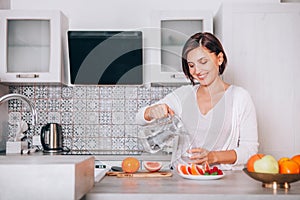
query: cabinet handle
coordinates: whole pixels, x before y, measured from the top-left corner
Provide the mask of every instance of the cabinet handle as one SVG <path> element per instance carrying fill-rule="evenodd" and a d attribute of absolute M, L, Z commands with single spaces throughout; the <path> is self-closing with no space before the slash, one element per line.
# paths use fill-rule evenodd
<path fill-rule="evenodd" d="M 185 75 L 183 74 L 175 74 L 171 75 L 171 78 L 176 79 L 184 79 L 185 77 Z"/>
<path fill-rule="evenodd" d="M 39 74 L 18 74 L 17 73 L 16 78 L 39 78 Z"/>

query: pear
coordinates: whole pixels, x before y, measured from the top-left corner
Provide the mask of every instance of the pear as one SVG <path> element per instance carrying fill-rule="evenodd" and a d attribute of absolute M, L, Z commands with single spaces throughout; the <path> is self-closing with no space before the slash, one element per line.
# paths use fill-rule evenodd
<path fill-rule="evenodd" d="M 279 166 L 277 161 L 273 156 L 269 155 L 265 155 L 265 156 L 258 160 L 254 162 L 254 168 L 255 172 L 264 173 L 279 173 Z"/>

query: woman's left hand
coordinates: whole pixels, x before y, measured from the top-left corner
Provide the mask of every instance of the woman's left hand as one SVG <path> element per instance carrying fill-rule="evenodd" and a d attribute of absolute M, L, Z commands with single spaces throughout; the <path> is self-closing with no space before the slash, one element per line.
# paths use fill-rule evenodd
<path fill-rule="evenodd" d="M 196 164 L 202 164 L 206 162 L 209 162 L 207 163 L 211 164 L 215 163 L 214 154 L 214 153 L 207 150 L 203 148 L 195 148 L 188 150 L 188 153 L 193 154 L 190 156 L 190 160 L 191 160 Z"/>

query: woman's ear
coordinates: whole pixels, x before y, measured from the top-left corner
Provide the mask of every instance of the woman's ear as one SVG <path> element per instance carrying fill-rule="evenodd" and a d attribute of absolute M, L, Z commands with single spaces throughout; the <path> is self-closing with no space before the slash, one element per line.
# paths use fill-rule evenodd
<path fill-rule="evenodd" d="M 223 63 L 224 59 L 224 55 L 221 51 L 217 56 L 218 60 L 218 64 L 219 66 Z"/>

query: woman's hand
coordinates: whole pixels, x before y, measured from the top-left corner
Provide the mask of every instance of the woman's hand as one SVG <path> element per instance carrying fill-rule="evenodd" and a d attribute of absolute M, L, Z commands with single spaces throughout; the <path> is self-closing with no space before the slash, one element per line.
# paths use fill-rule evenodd
<path fill-rule="evenodd" d="M 189 150 L 188 149 L 188 153 L 193 154 L 190 156 L 190 160 L 191 160 L 196 164 L 203 164 L 207 162 L 209 163 L 207 164 L 213 164 L 217 162 L 215 156 L 214 157 L 214 152 L 211 152 L 203 148 L 194 148 Z"/>
<path fill-rule="evenodd" d="M 173 116 L 174 115 L 174 111 L 166 104 L 159 104 L 148 107 L 145 111 L 144 116 L 144 118 L 148 121 L 150 121 L 154 119 L 158 119 L 163 118 L 168 116 L 169 114 Z"/>

